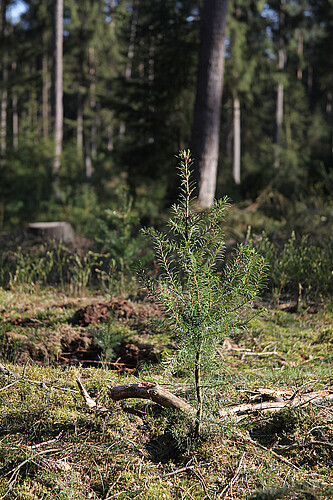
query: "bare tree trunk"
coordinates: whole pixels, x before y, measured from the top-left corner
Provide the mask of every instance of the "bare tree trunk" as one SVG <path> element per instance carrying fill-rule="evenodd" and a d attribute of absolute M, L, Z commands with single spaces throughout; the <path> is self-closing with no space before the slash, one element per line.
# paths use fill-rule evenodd
<path fill-rule="evenodd" d="M 281 136 L 283 120 L 283 113 L 284 91 L 284 86 L 282 82 L 279 82 L 277 92 L 276 117 L 276 129 L 275 152 L 275 160 L 274 164 L 275 168 L 280 168 L 280 158 L 281 140 Z M 281 72 L 284 68 L 286 55 L 284 50 L 280 48 L 279 53 L 279 69 Z"/>
<path fill-rule="evenodd" d="M 131 24 L 129 45 L 127 55 L 127 62 L 125 72 L 125 80 L 127 81 L 131 79 L 132 73 L 132 67 L 134 55 L 134 51 L 135 43 L 137 28 L 138 21 L 139 5 L 139 0 L 133 0 L 133 11 Z"/>
<path fill-rule="evenodd" d="M 203 208 L 212 206 L 215 194 L 219 151 L 220 115 L 222 97 L 224 66 L 225 44 L 228 0 L 204 0 L 201 18 L 201 45 L 199 59 L 196 96 L 192 134 L 192 151 L 195 162 L 196 175 L 198 184 L 198 202 Z"/>
<path fill-rule="evenodd" d="M 235 97 L 233 101 L 234 119 L 233 123 L 234 127 L 234 138 L 233 161 L 233 177 L 236 184 L 239 185 L 241 182 L 241 124 L 240 117 L 241 119 L 240 104 L 239 97 Z"/>
<path fill-rule="evenodd" d="M 96 142 L 97 138 L 96 110 L 96 95 L 95 72 L 95 55 L 93 47 L 89 47 L 89 64 L 90 86 L 90 109 L 92 116 L 91 121 L 92 119 L 91 128 L 91 157 L 94 161 L 97 157 L 97 146 Z"/>
<path fill-rule="evenodd" d="M 53 96 L 54 135 L 54 149 L 53 172 L 57 178 L 61 164 L 62 145 L 63 133 L 63 0 L 54 0 L 54 40 L 53 63 L 53 91 L 54 97 Z"/>
<path fill-rule="evenodd" d="M 49 136 L 49 99 L 50 81 L 50 77 L 48 67 L 47 39 L 47 35 L 45 31 L 43 33 L 43 45 L 42 68 L 42 120 L 43 138 L 48 140 Z"/>
<path fill-rule="evenodd" d="M 277 92 L 276 111 L 276 127 L 275 148 L 275 152 L 274 165 L 277 170 L 280 166 L 281 134 L 282 133 L 283 117 L 284 90 L 284 86 L 281 79 L 278 84 Z M 281 32 L 284 22 L 284 13 L 281 7 L 285 4 L 285 0 L 280 0 L 279 7 L 279 32 L 280 30 L 279 38 L 278 65 L 279 75 L 282 74 L 285 67 L 286 55 L 283 38 Z"/>
<path fill-rule="evenodd" d="M 0 136 L 1 142 L 0 147 L 2 155 L 6 155 L 7 143 L 7 117 L 8 95 L 8 53 L 5 47 L 2 60 L 2 80 L 1 103 L 1 131 Z"/>
<path fill-rule="evenodd" d="M 77 132 L 76 136 L 77 140 L 77 151 L 78 157 L 82 159 L 83 157 L 83 101 L 81 89 L 81 81 L 79 81 L 79 87 L 77 97 Z"/>
<path fill-rule="evenodd" d="M 12 121 L 13 143 L 13 149 L 16 150 L 18 149 L 18 101 L 17 92 L 15 86 L 13 86 L 12 89 Z M 13 80 L 15 80 L 15 76 L 17 64 L 13 61 L 12 66 Z"/>
<path fill-rule="evenodd" d="M 297 71 L 297 79 L 300 81 L 302 81 L 303 73 L 301 62 L 302 62 L 303 52 L 304 39 L 303 38 L 303 34 L 300 30 L 298 38 L 298 49 L 297 51 L 299 59 L 299 63 Z"/>
<path fill-rule="evenodd" d="M 136 36 L 138 20 L 139 8 L 139 0 L 133 0 L 132 7 L 133 10 L 132 15 L 131 25 L 130 32 L 130 37 L 127 55 L 127 62 L 125 72 L 125 81 L 130 81 L 132 74 L 132 68 L 134 55 L 134 51 Z M 126 125 L 123 121 L 119 128 L 119 137 L 123 137 L 126 131 Z"/>
<path fill-rule="evenodd" d="M 8 1 L 4 0 L 1 3 L 0 20 L 1 24 L 0 39 L 2 46 L 3 50 L 2 55 L 2 79 L 1 98 L 0 121 L 0 151 L 2 155 L 6 155 L 7 143 L 7 117 L 8 95 L 8 52 L 6 40 L 6 13 Z"/>
<path fill-rule="evenodd" d="M 84 150 L 85 156 L 84 155 L 85 172 L 86 178 L 89 179 L 92 177 L 92 170 L 91 151 L 90 146 L 91 142 L 91 138 L 89 137 L 89 133 L 87 133 L 83 135 L 85 140 L 84 139 L 85 146 Z"/>

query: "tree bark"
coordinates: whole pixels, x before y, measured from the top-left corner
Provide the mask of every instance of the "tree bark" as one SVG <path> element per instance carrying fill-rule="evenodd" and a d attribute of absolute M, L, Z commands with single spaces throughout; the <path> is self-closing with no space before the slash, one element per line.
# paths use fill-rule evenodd
<path fill-rule="evenodd" d="M 96 161 L 97 155 L 97 136 L 96 113 L 96 94 L 95 71 L 95 52 L 93 47 L 89 47 L 89 65 L 90 87 L 90 109 L 92 117 L 91 118 L 91 158 Z M 92 170 L 91 169 L 90 178 L 92 174 Z"/>
<path fill-rule="evenodd" d="M 149 382 L 142 382 L 137 384 L 126 385 L 111 387 L 113 386 L 108 386 L 109 391 L 109 395 L 114 401 L 118 401 L 130 398 L 134 398 L 147 399 L 157 403 L 164 407 L 179 409 L 186 411 L 192 412 L 196 411 L 191 405 L 161 387 L 157 383 Z"/>
<path fill-rule="evenodd" d="M 63 0 L 54 0 L 54 37 L 53 60 L 53 95 L 54 139 L 54 149 L 53 172 L 57 178 L 61 163 L 63 131 Z"/>
<path fill-rule="evenodd" d="M 18 102 L 17 91 L 14 85 L 13 84 L 12 91 L 12 122 L 13 144 L 13 149 L 16 151 L 18 148 L 18 132 L 19 134 L 18 127 Z M 15 77 L 17 65 L 15 61 L 12 64 L 12 69 L 13 81 L 15 81 Z"/>
<path fill-rule="evenodd" d="M 282 81 L 279 81 L 277 90 L 276 113 L 276 127 L 275 150 L 275 158 L 274 165 L 277 170 L 280 166 L 281 135 L 282 131 L 283 117 L 284 93 L 284 86 Z M 278 63 L 279 75 L 281 75 L 285 67 L 286 55 L 283 38 L 280 33 L 279 43 L 278 58 Z M 284 14 L 281 8 L 284 3 L 284 0 L 280 0 L 279 25 L 279 30 L 281 30 L 284 20 Z"/>
<path fill-rule="evenodd" d="M 204 0 L 201 18 L 201 44 L 198 69 L 196 97 L 192 133 L 192 151 L 195 163 L 195 170 L 198 187 L 198 201 L 202 208 L 211 207 L 215 196 L 219 149 L 220 117 L 223 83 L 225 46 L 228 0 Z"/>
<path fill-rule="evenodd" d="M 3 156 L 6 154 L 7 144 L 7 117 L 8 95 L 8 52 L 6 36 L 6 13 L 7 9 L 8 1 L 4 0 L 1 4 L 0 18 L 1 26 L 0 36 L 0 40 L 2 47 L 2 80 L 1 97 L 0 120 L 0 151 Z"/>
<path fill-rule="evenodd" d="M 283 113 L 284 91 L 284 86 L 282 82 L 279 82 L 277 92 L 276 117 L 276 129 L 275 152 L 275 160 L 274 164 L 275 168 L 280 168 L 280 158 L 281 140 L 281 136 L 283 120 Z M 284 50 L 280 49 L 279 52 L 279 70 L 283 70 L 285 62 L 285 54 Z"/>
<path fill-rule="evenodd" d="M 234 97 L 233 102 L 233 108 L 234 114 L 233 112 L 234 119 L 233 123 L 234 127 L 234 139 L 233 160 L 233 177 L 236 184 L 239 185 L 241 182 L 241 119 L 240 102 L 238 97 Z"/>
<path fill-rule="evenodd" d="M 47 39 L 48 39 L 46 31 L 44 31 L 42 36 L 43 44 L 42 69 L 42 121 L 43 137 L 46 141 L 49 137 L 49 97 L 50 81 L 50 77 L 48 68 L 48 64 Z"/>

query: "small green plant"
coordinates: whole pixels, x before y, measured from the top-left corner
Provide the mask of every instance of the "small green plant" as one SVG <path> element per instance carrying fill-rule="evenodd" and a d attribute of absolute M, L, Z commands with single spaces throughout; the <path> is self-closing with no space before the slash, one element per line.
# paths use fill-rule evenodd
<path fill-rule="evenodd" d="M 119 272 L 121 292 L 123 292 L 125 287 L 126 282 L 131 270 L 137 262 L 142 248 L 142 238 L 140 234 L 138 235 L 139 216 L 133 205 L 133 199 L 128 192 L 128 188 L 125 184 L 121 189 L 120 193 L 117 193 L 117 208 L 105 210 L 105 219 L 100 221 L 100 228 L 102 235 L 98 239 L 112 256 L 116 263 L 116 270 Z"/>
<path fill-rule="evenodd" d="M 221 274 L 217 270 L 217 262 L 224 259 L 225 243 L 221 226 L 230 203 L 226 198 L 215 201 L 210 209 L 200 212 L 196 211 L 193 206 L 193 197 L 194 185 L 191 179 L 191 170 L 192 162 L 189 151 L 182 151 L 179 156 L 180 160 L 179 175 L 181 182 L 179 202 L 172 207 L 172 216 L 168 223 L 171 235 L 163 234 L 152 228 L 145 230 L 145 234 L 151 238 L 160 272 L 159 276 L 153 280 L 146 277 L 145 281 L 151 292 L 163 306 L 166 316 L 173 327 L 177 340 L 177 353 L 171 364 L 173 370 L 180 368 L 182 372 L 187 374 L 196 394 L 197 412 L 195 434 L 199 435 L 203 414 L 203 408 L 208 388 L 215 385 L 221 371 L 221 361 L 218 356 L 218 347 L 223 338 L 235 329 L 245 324 L 241 317 L 245 307 L 256 297 L 265 277 L 265 260 L 254 249 L 246 245 L 240 245 Z"/>
<path fill-rule="evenodd" d="M 114 348 L 122 341 L 124 337 L 124 333 L 121 328 L 115 327 L 114 320 L 114 306 L 113 302 L 114 282 L 114 276 L 116 267 L 116 263 L 114 259 L 111 259 L 108 273 L 104 272 L 101 272 L 102 276 L 108 283 L 108 288 L 110 304 L 110 310 L 107 325 L 100 328 L 97 334 L 96 338 L 96 342 L 102 349 L 102 360 L 107 362 L 111 360 L 114 355 Z"/>
<path fill-rule="evenodd" d="M 296 309 L 299 306 L 301 297 L 315 298 L 321 295 L 329 295 L 333 289 L 333 268 L 332 264 L 333 260 L 332 241 L 329 240 L 326 248 L 310 241 L 306 235 L 297 238 L 295 232 L 292 232 L 290 237 L 283 245 L 279 245 L 275 242 L 270 240 L 265 233 L 256 238 L 252 237 L 249 229 L 247 237 L 249 244 L 253 246 L 270 264 L 269 285 L 271 289 L 273 297 L 278 306 L 281 296 L 286 295 L 291 296 L 296 299 Z"/>

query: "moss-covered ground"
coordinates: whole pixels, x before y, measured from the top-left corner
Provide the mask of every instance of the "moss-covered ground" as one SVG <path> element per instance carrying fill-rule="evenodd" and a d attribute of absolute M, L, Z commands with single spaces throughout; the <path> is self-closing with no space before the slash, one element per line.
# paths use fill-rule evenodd
<path fill-rule="evenodd" d="M 204 425 L 201 440 L 193 441 L 191 417 L 175 410 L 168 410 L 143 400 L 131 400 L 115 403 L 109 399 L 107 386 L 153 379 L 183 398 L 191 400 L 191 395 L 186 393 L 182 379 L 165 380 L 161 362 L 174 349 L 172 335 L 156 322 L 159 313 L 155 306 L 136 297 L 126 298 L 126 312 L 117 316 L 112 327 L 117 336 L 112 346 L 117 364 L 97 363 L 104 356 L 96 339 L 107 326 L 99 321 L 87 325 L 73 324 L 73 316 L 77 310 L 91 304 L 105 302 L 105 298 L 92 295 L 70 299 L 54 291 L 29 293 L 1 290 L 0 295 L 0 337 L 2 370 L 0 374 L 0 498 L 25 500 L 40 499 L 78 500 L 89 499 L 267 499 L 333 499 L 333 400 L 314 400 L 311 404 L 282 410 L 273 414 L 251 413 L 239 421 L 219 415 L 219 410 L 250 400 L 250 395 L 259 388 L 292 391 L 293 394 L 324 389 L 333 392 L 333 320 L 332 303 L 325 301 L 292 313 L 269 308 L 264 317 L 254 319 L 245 332 L 238 332 L 221 347 L 221 371 L 224 381 L 217 408 Z M 81 397 L 76 382 L 78 377 L 103 409 L 89 409 Z M 129 351 L 137 353 L 138 368 L 125 364 Z"/>

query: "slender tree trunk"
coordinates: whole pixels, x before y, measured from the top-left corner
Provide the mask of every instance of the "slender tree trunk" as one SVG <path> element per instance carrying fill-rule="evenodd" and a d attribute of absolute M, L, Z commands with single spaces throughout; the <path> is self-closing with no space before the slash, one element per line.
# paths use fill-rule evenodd
<path fill-rule="evenodd" d="M 97 134 L 96 111 L 96 94 L 95 71 L 95 55 L 94 48 L 90 46 L 89 51 L 89 64 L 90 86 L 90 109 L 92 117 L 91 128 L 91 157 L 94 161 L 97 157 L 97 143 L 96 145 L 97 138 Z"/>
<path fill-rule="evenodd" d="M 48 60 L 47 45 L 48 47 L 47 39 L 47 35 L 45 31 L 44 31 L 42 36 L 43 42 L 42 70 L 42 121 L 43 137 L 46 141 L 49 137 L 49 92 L 51 84 L 50 83 L 50 76 L 48 66 Z"/>
<path fill-rule="evenodd" d="M 132 68 L 134 55 L 134 51 L 136 36 L 138 22 L 139 6 L 139 0 L 133 0 L 132 8 L 133 10 L 131 24 L 130 34 L 130 38 L 127 55 L 127 62 L 125 72 L 125 80 L 127 81 L 131 79 L 132 73 Z"/>
<path fill-rule="evenodd" d="M 84 158 L 85 172 L 86 178 L 89 179 L 92 177 L 92 168 L 91 153 L 91 149 L 90 145 L 91 143 L 91 139 L 88 132 L 84 135 L 84 139 L 85 146 L 84 150 L 85 154 Z"/>
<path fill-rule="evenodd" d="M 215 194 L 219 151 L 220 117 L 223 83 L 226 28 L 228 0 L 204 0 L 201 18 L 201 45 L 199 59 L 196 96 L 192 134 L 192 151 L 194 159 L 198 186 L 198 202 L 203 208 L 212 206 Z"/>
<path fill-rule="evenodd" d="M 303 35 L 303 34 L 300 30 L 298 38 L 298 49 L 297 51 L 299 60 L 297 72 L 297 77 L 298 81 L 302 82 L 303 72 L 302 68 L 303 48 L 304 42 Z"/>
<path fill-rule="evenodd" d="M 137 30 L 139 10 L 139 0 L 133 0 L 132 5 L 132 16 L 130 32 L 130 37 L 127 55 L 127 62 L 125 72 L 125 80 L 126 82 L 130 80 L 132 75 L 132 70 L 134 54 L 135 43 Z M 119 136 L 122 137 L 125 135 L 126 129 L 126 123 L 122 122 L 119 128 Z"/>
<path fill-rule="evenodd" d="M 83 99 L 81 89 L 81 79 L 79 82 L 79 87 L 77 97 L 77 132 L 76 136 L 77 140 L 77 151 L 78 157 L 82 159 L 83 157 Z"/>
<path fill-rule="evenodd" d="M 114 128 L 112 124 L 109 124 L 107 128 L 107 138 L 108 136 L 107 147 L 108 151 L 113 151 L 114 147 L 113 137 L 114 135 Z"/>
<path fill-rule="evenodd" d="M 12 87 L 12 122 L 13 144 L 13 149 L 16 150 L 18 149 L 18 102 L 17 91 L 14 85 Z M 17 65 L 15 61 L 12 64 L 12 69 L 13 81 L 15 81 L 15 77 Z"/>
<path fill-rule="evenodd" d="M 63 0 L 54 0 L 54 39 L 53 62 L 53 95 L 54 137 L 54 150 L 53 171 L 57 179 L 61 163 L 63 131 Z"/>
<path fill-rule="evenodd" d="M 1 128 L 0 133 L 0 141 L 1 139 L 0 146 L 1 154 L 4 155 L 6 154 L 7 146 L 7 117 L 8 95 L 8 52 L 5 46 L 2 59 L 2 80 L 1 103 L 1 117 L 0 124 Z"/>
<path fill-rule="evenodd" d="M 277 92 L 276 117 L 276 129 L 275 152 L 275 160 L 274 164 L 275 168 L 280 168 L 280 157 L 281 141 L 281 137 L 283 121 L 283 113 L 284 91 L 284 86 L 282 82 L 279 82 Z M 285 63 L 285 57 L 286 57 L 284 49 L 279 49 L 279 69 L 281 73 L 284 69 Z"/>
<path fill-rule="evenodd" d="M 233 130 L 233 105 L 231 99 L 228 99 L 226 109 L 227 107 L 227 111 L 226 132 L 225 153 L 225 154 L 227 158 L 231 158 L 232 152 Z"/>
<path fill-rule="evenodd" d="M 234 138 L 233 161 L 233 177 L 236 184 L 239 185 L 241 182 L 241 119 L 240 102 L 238 97 L 235 97 L 233 101 L 234 119 L 233 126 L 234 124 Z"/>
<path fill-rule="evenodd" d="M 2 47 L 2 78 L 1 97 L 0 120 L 0 151 L 3 156 L 6 154 L 7 144 L 7 117 L 8 95 L 8 53 L 6 35 L 6 14 L 8 2 L 7 0 L 2 0 L 1 4 L 0 17 L 1 28 L 0 33 L 0 40 Z"/>
<path fill-rule="evenodd" d="M 200 433 L 202 418 L 202 409 L 203 402 L 202 397 L 201 374 L 201 349 L 200 347 L 196 355 L 195 366 L 195 388 L 198 407 L 197 410 L 196 420 L 195 433 L 195 437 L 199 437 Z"/>

